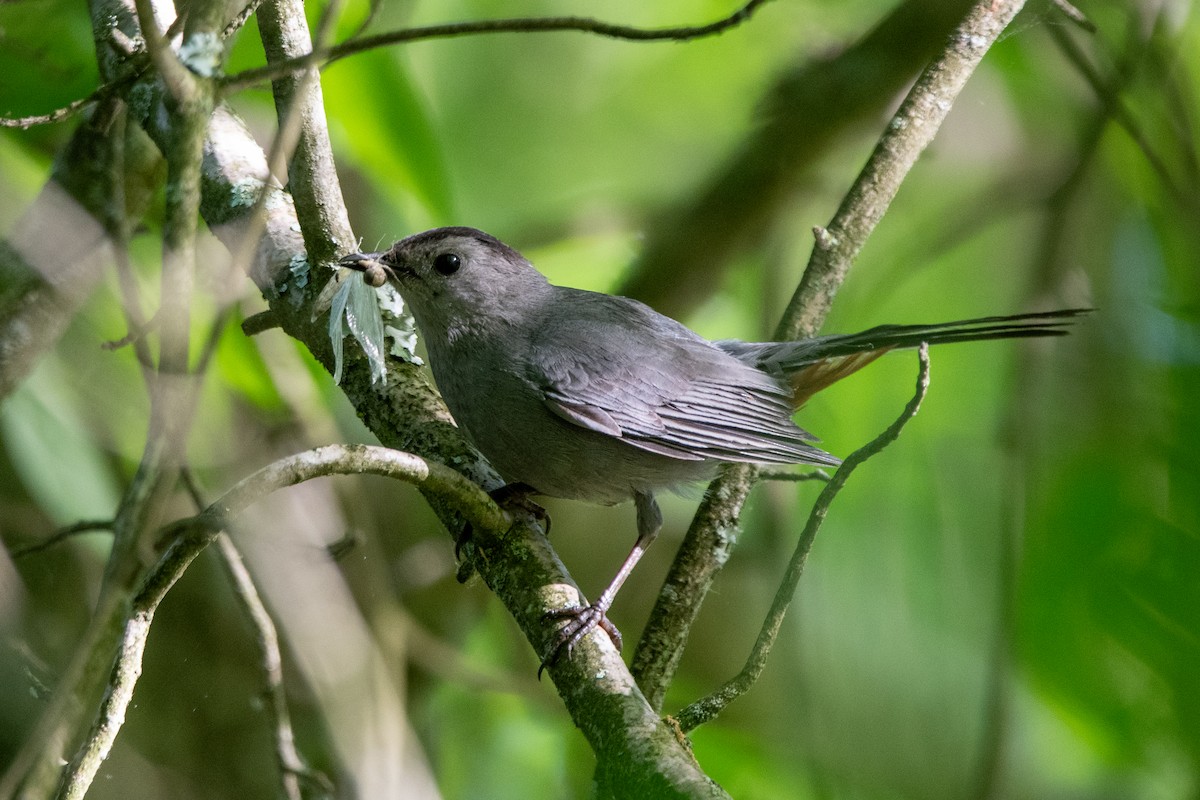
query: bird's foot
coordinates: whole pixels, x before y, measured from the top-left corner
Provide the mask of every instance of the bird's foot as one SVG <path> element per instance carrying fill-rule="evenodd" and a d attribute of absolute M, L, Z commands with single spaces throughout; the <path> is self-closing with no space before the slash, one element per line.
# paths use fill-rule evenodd
<path fill-rule="evenodd" d="M 622 648 L 622 637 L 618 629 L 606 616 L 607 608 L 596 603 L 585 606 L 573 606 L 547 612 L 542 619 L 567 620 L 566 624 L 559 628 L 538 670 L 539 680 L 543 671 L 558 661 L 564 654 L 569 659 L 575 645 L 592 630 L 598 627 L 607 633 L 619 652 Z"/>

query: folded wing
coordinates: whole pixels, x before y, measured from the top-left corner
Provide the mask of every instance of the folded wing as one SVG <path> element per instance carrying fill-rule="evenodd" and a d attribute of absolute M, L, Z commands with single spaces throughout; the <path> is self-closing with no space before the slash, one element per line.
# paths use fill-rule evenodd
<path fill-rule="evenodd" d="M 811 444 L 816 439 L 793 423 L 792 391 L 777 379 L 721 350 L 677 323 L 659 315 L 635 301 L 580 292 L 569 295 L 566 301 L 575 305 L 569 314 L 550 314 L 532 342 L 530 381 L 541 391 L 544 404 L 557 416 L 575 425 L 627 442 L 630 446 L 679 460 L 837 465 L 840 461 Z"/>

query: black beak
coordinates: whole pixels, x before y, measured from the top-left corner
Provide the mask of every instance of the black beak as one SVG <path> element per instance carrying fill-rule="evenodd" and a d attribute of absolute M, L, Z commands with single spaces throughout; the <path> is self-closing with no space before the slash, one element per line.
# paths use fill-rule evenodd
<path fill-rule="evenodd" d="M 339 261 L 339 265 L 363 273 L 363 279 L 369 285 L 376 288 L 383 286 L 389 279 L 396 277 L 396 272 L 393 267 L 380 259 L 387 254 L 385 252 L 369 253 L 360 253 L 356 252 L 343 257 Z"/>
<path fill-rule="evenodd" d="M 385 252 L 367 253 L 355 252 L 342 257 L 338 262 L 340 266 L 350 268 L 358 271 L 363 272 L 370 268 L 372 264 L 378 263 L 379 258 L 383 256 Z"/>

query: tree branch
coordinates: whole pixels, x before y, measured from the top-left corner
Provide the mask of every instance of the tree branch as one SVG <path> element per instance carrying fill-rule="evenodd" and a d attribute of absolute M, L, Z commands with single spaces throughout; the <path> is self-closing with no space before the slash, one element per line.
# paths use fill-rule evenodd
<path fill-rule="evenodd" d="M 273 492 L 317 477 L 348 474 L 374 474 L 410 483 L 444 499 L 460 510 L 463 516 L 481 532 L 505 533 L 513 522 L 475 482 L 441 463 L 412 454 L 383 447 L 364 445 L 328 445 L 277 460 L 240 481 L 205 509 L 200 516 L 213 520 L 209 527 L 219 529 L 224 527 L 224 519 L 235 516 L 251 504 Z"/>
<path fill-rule="evenodd" d="M 245 26 L 251 16 L 253 16 L 265 0 L 250 0 L 230 21 L 225 27 L 222 32 L 222 38 L 227 39 L 231 37 Z"/>
<path fill-rule="evenodd" d="M 794 206 L 787 198 L 812 188 L 814 170 L 831 149 L 843 145 L 846 137 L 868 122 L 872 127 L 938 52 L 948 34 L 969 9 L 972 0 L 904 0 L 861 39 L 832 56 L 810 57 L 783 71 L 757 104 L 757 125 L 694 195 L 653 215 L 642 251 L 615 293 L 640 299 L 666 315 L 682 319 L 713 293 L 740 252 L 757 247 L 777 227 L 791 226 L 792 221 L 778 218 Z M 679 264 L 688 264 L 688 281 L 678 280 Z"/>
<path fill-rule="evenodd" d="M 98 110 L 76 133 L 57 160 L 52 178 L 18 228 L 24 236 L 15 238 L 14 262 L 28 270 L 23 254 L 29 254 L 28 265 L 44 268 L 22 283 L 13 303 L 1 312 L 4 328 L 0 349 L 0 396 L 10 392 L 54 343 L 101 275 L 91 254 L 104 243 L 103 222 L 111 220 L 110 141 L 107 137 L 109 115 Z M 11 798 L 20 790 L 37 797 L 49 796 L 56 784 L 72 738 L 86 711 L 86 705 L 98 694 L 112 659 L 112 650 L 122 618 L 120 603 L 99 606 L 38 722 L 0 780 L 0 797 Z M 116 3 L 91 9 L 101 77 L 109 80 L 121 67 L 121 59 L 110 46 L 115 39 L 137 34 L 132 8 Z M 135 135 L 125 141 L 125 165 L 141 174 L 151 173 L 159 158 Z M 127 207 L 114 212 L 141 215 L 153 190 L 139 182 L 143 191 L 131 198 L 126 191 Z M 55 242 L 53 267 L 34 257 L 47 252 L 46 242 Z M 65 188 L 72 202 L 63 202 Z"/>
<path fill-rule="evenodd" d="M 153 0 L 133 0 L 140 31 L 152 64 L 171 95 L 180 103 L 188 102 L 196 90 L 193 77 L 171 48 L 167 37 L 159 30 L 154 12 Z"/>
<path fill-rule="evenodd" d="M 46 539 L 13 549 L 11 555 L 14 560 L 48 549 L 57 544 L 80 534 L 99 531 L 111 532 L 113 525 L 113 520 L 86 520 L 72 524 L 60 529 Z"/>
<path fill-rule="evenodd" d="M 101 100 L 112 94 L 113 87 L 107 84 L 99 87 L 90 94 L 71 102 L 64 106 L 44 114 L 21 117 L 0 117 L 0 127 L 26 129 L 40 125 L 56 123 L 71 116 L 91 104 Z"/>
<path fill-rule="evenodd" d="M 1125 54 L 1120 60 L 1120 66 L 1112 77 L 1105 79 L 1089 61 L 1074 39 L 1064 30 L 1051 25 L 1049 31 L 1056 44 L 1096 95 L 1104 110 L 1104 117 L 1117 123 L 1136 145 L 1171 197 L 1184 208 L 1196 208 L 1196 198 L 1191 186 L 1182 185 L 1157 150 L 1149 135 L 1143 130 L 1121 95 L 1122 91 L 1129 83 L 1137 65 L 1130 62 L 1135 54 Z"/>
<path fill-rule="evenodd" d="M 1024 3 L 1020 0 L 983 0 L 975 5 L 951 36 L 943 53 L 924 71 L 897 112 L 829 225 L 816 231 L 817 241 L 801 281 L 775 334 L 782 341 L 816 334 L 852 262 L 899 189 L 901 182 L 925 147 L 930 143 L 975 67 Z M 755 477 L 755 468 L 740 465 L 726 468 L 709 489 L 676 557 L 633 657 L 633 672 L 654 708 L 659 708 L 678 663 L 689 631 L 708 590 L 736 542 L 738 517 Z"/>
<path fill-rule="evenodd" d="M 380 47 L 431 39 L 497 33 L 576 31 L 627 41 L 686 41 L 721 33 L 746 21 L 768 0 L 751 0 L 728 16 L 704 25 L 649 29 L 614 24 L 582 17 L 520 18 L 453 23 L 406 29 L 352 39 L 332 47 L 322 47 L 227 76 L 221 81 L 224 92 L 235 92 L 268 80 L 274 81 L 293 72 L 323 66 L 345 57 Z M 123 91 L 140 75 L 134 72 L 103 83 L 89 94 L 51 112 L 23 117 L 0 117 L 0 127 L 25 128 L 61 121 L 91 104 Z M 239 30 L 265 0 L 252 0 L 222 29 L 221 38 L 227 39 Z M 157 67 L 169 62 L 162 54 L 170 50 L 162 46 L 163 37 L 156 37 L 155 41 L 147 40 L 149 54 Z M 176 75 L 175 66 L 168 66 L 169 74 Z"/>
<path fill-rule="evenodd" d="M 301 779 L 317 787 L 325 797 L 334 797 L 336 788 L 325 774 L 310 767 L 297 750 L 283 683 L 282 659 L 276 627 L 260 596 L 241 554 L 227 533 L 222 532 L 215 539 L 222 563 L 233 587 L 234 593 L 252 624 L 259 652 L 264 683 L 264 705 L 271 723 L 277 764 L 280 772 L 280 788 L 286 800 L 302 800 Z"/>
<path fill-rule="evenodd" d="M 976 5 L 949 38 L 945 51 L 925 70 L 891 121 L 865 166 L 828 226 L 814 231 L 816 243 L 807 268 L 775 334 L 777 339 L 790 339 L 817 334 L 837 292 L 855 258 L 899 191 L 900 186 L 922 152 L 933 140 L 964 86 L 987 52 L 1024 4 L 1021 0 L 984 0 Z"/>

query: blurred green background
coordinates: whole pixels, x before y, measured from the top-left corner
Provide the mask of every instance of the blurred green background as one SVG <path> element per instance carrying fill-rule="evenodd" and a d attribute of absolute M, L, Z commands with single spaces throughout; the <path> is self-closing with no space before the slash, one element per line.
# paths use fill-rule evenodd
<path fill-rule="evenodd" d="M 1086 35 L 1045 2 L 1029 7 L 984 62 L 855 266 L 834 307 L 827 331 L 1089 304 L 1099 310 L 1064 341 L 957 346 L 934 351 L 930 396 L 898 442 L 853 475 L 817 540 L 786 627 L 758 686 L 692 737 L 700 764 L 737 798 L 1200 798 L 1200 165 L 1197 128 L 1200 22 L 1190 2 L 1080 4 L 1099 29 Z M 882 42 L 845 68 L 851 49 L 900 5 L 778 0 L 736 31 L 690 44 L 630 44 L 570 33 L 459 38 L 374 51 L 332 64 L 322 79 L 333 141 L 356 232 L 368 249 L 435 224 L 479 226 L 520 249 L 555 282 L 610 292 L 653 283 L 643 297 L 711 337 L 763 338 L 775 325 L 811 249 L 811 226 L 827 223 L 901 95 L 879 85 L 911 80 Z M 586 796 L 594 761 L 546 682 L 533 680 L 538 660 L 484 585 L 456 583 L 451 541 L 411 488 L 369 478 L 324 480 L 286 491 L 250 511 L 234 534 L 279 624 L 301 751 L 320 768 L 369 797 L 550 798 Z M 107 534 L 93 533 L 18 559 L 10 554 L 79 519 L 110 519 L 145 443 L 147 400 L 133 352 L 99 347 L 126 334 L 117 280 L 108 272 L 52 353 L 0 408 L 0 766 L 6 765 L 41 711 L 86 622 L 107 553 Z M 91 798 L 272 798 L 277 786 L 251 631 L 212 552 L 205 554 L 172 591 L 156 620 L 129 720 Z M 228 277 L 226 252 L 205 241 L 195 328 L 203 335 L 229 306 L 189 447 L 190 461 L 210 498 L 270 459 L 327 441 L 373 441 L 328 375 L 277 329 L 248 340 L 237 323 L 265 306 L 248 279 Z M 746 507 L 740 543 L 702 612 L 665 710 L 671 712 L 717 686 L 741 667 L 817 490 L 813 484 L 759 485 Z M 97 72 L 85 8 L 62 0 L 0 5 L 0 113 L 43 113 L 94 89 Z M 916 357 L 897 354 L 813 399 L 798 420 L 844 457 L 895 418 L 912 391 Z M 730 2 L 450 2 L 383 5 L 369 30 L 462 19 L 572 13 L 649 26 L 704 22 L 729 12 Z M 633 540 L 633 510 L 550 501 L 554 544 L 586 593 L 603 587 Z M 719 219 L 737 219 L 752 198 L 760 207 L 716 258 L 645 256 L 684 222 L 696 198 L 739 156 L 758 164 L 766 177 L 725 198 Z M 75 122 L 0 132 L 0 233 L 17 228 Z M 700 492 L 665 499 L 666 528 L 611 613 L 633 647 Z M 759 135 L 782 119 L 778 97 L 793 98 L 797 135 L 857 108 L 800 155 Z M 145 304 L 156 296 L 159 211 L 150 212 L 133 244 Z M 267 144 L 275 117 L 268 90 L 245 91 L 231 101 Z M 262 62 L 253 23 L 234 40 L 228 72 Z M 367 15 L 367 3 L 352 2 L 338 28 L 347 36 Z M 803 92 L 805 68 L 830 77 L 819 98 Z M 335 563 L 324 546 L 350 535 L 355 545 Z"/>

